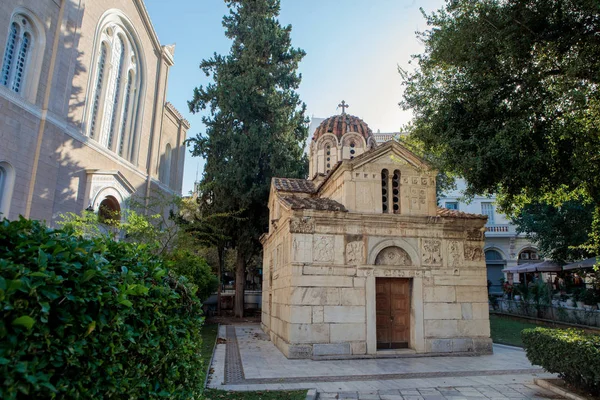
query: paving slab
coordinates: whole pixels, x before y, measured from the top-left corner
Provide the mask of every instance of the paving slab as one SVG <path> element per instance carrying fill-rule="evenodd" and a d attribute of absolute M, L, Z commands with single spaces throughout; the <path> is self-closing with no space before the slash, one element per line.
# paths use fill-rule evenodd
<path fill-rule="evenodd" d="M 289 360 L 279 351 L 257 325 L 222 326 L 218 335 L 227 343 L 216 345 L 208 386 L 212 388 L 234 391 L 261 390 L 294 390 L 315 388 L 322 399 L 345 398 L 372 400 L 441 400 L 558 398 L 554 394 L 534 385 L 533 378 L 553 378 L 554 376 L 530 364 L 523 350 L 507 346 L 494 346 L 494 354 L 468 357 L 447 356 L 439 357 L 350 359 L 344 360 Z"/>

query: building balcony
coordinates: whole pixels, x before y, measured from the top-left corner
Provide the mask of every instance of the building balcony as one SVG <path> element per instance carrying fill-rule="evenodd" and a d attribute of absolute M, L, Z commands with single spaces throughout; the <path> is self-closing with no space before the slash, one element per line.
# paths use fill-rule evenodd
<path fill-rule="evenodd" d="M 486 224 L 486 234 L 485 232 L 486 237 L 501 237 L 516 236 L 517 234 L 515 225 L 510 224 Z"/>

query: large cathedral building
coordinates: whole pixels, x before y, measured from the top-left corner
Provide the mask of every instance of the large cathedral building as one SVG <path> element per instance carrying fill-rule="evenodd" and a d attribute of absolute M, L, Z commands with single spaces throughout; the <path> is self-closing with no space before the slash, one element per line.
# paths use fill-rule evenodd
<path fill-rule="evenodd" d="M 483 251 L 486 216 L 438 208 L 436 200 L 436 171 L 394 139 L 378 145 L 372 131 L 364 121 L 343 112 L 320 122 L 309 145 L 310 179 L 273 178 L 269 197 L 270 229 L 263 237 L 263 268 L 262 327 L 277 347 L 289 358 L 372 357 L 428 353 L 479 354 L 492 352 L 489 321 L 486 270 Z"/>
<path fill-rule="evenodd" d="M 60 213 L 105 208 L 112 211 L 120 211 L 132 196 L 147 198 L 160 194 L 181 194 L 186 133 L 190 125 L 166 99 L 169 71 L 174 62 L 174 46 L 161 45 L 142 0 L 3 0 L 0 5 L 0 58 L 0 214 L 13 220 L 20 215 L 53 223 Z"/>

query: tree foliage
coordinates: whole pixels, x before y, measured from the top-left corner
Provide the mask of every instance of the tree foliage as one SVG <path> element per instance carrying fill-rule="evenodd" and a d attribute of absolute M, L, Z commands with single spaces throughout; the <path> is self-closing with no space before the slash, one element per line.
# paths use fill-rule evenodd
<path fill-rule="evenodd" d="M 144 244 L 147 251 L 162 258 L 165 263 L 176 273 L 186 277 L 195 286 L 194 291 L 203 301 L 216 289 L 216 277 L 201 255 L 197 255 L 197 248 L 212 242 L 222 237 L 212 227 L 211 222 L 220 216 L 211 216 L 201 219 L 193 218 L 196 209 L 193 201 L 175 196 L 166 196 L 158 195 L 144 203 L 131 198 L 127 207 L 107 220 L 90 211 L 85 211 L 81 214 L 67 213 L 60 216 L 57 224 L 85 238 L 110 238 L 129 243 Z M 137 212 L 145 206 L 149 207 L 149 213 Z M 189 225 L 194 227 L 193 231 L 185 230 Z M 107 215 L 106 209 L 103 214 Z"/>
<path fill-rule="evenodd" d="M 212 58 L 201 61 L 200 68 L 213 80 L 209 84 L 196 88 L 192 99 L 189 103 L 190 111 L 196 113 L 207 108 L 209 115 L 202 118 L 207 130 L 192 140 L 193 155 L 205 158 L 206 162 L 201 184 L 203 202 L 209 205 L 213 213 L 239 213 L 239 218 L 224 222 L 224 231 L 231 239 L 231 245 L 237 249 L 237 284 L 243 285 L 245 264 L 261 249 L 257 238 L 268 229 L 268 214 L 267 203 L 271 178 L 275 176 L 305 177 L 308 165 L 303 150 L 307 134 L 305 108 L 296 91 L 302 79 L 296 68 L 306 53 L 291 46 L 291 26 L 281 26 L 277 19 L 280 9 L 280 0 L 227 0 L 230 13 L 223 18 L 224 34 L 233 42 L 228 55 L 215 54 Z M 236 298 L 243 301 L 243 287 L 238 286 Z M 236 314 L 241 316 L 240 304 L 236 302 Z"/>
<path fill-rule="evenodd" d="M 594 205 L 575 200 L 565 201 L 561 206 L 555 206 L 545 203 L 527 203 L 513 220 L 519 232 L 525 232 L 530 239 L 534 242 L 543 255 L 558 262 L 570 262 L 587 258 L 593 255 L 584 246 L 589 240 L 589 235 L 592 229 Z"/>
<path fill-rule="evenodd" d="M 413 110 L 415 118 L 410 128 L 413 136 L 424 143 L 425 150 L 435 155 L 438 168 L 463 176 L 467 182 L 467 194 L 499 193 L 503 210 L 515 214 L 522 205 L 532 202 L 541 202 L 556 206 L 581 196 L 600 206 L 600 98 L 598 87 L 600 80 L 600 6 L 596 0 L 452 0 L 442 9 L 425 16 L 430 29 L 420 34 L 426 52 L 413 58 L 417 69 L 404 75 L 406 88 L 402 105 Z"/>
<path fill-rule="evenodd" d="M 71 229 L 51 230 L 41 223 L 22 219 L 14 222 L 0 221 L 0 306 L 3 311 L 0 320 L 0 398 L 7 399 L 95 398 L 162 398 L 184 399 L 200 397 L 203 388 L 200 329 L 202 325 L 201 304 L 186 279 L 169 273 L 160 258 L 149 252 L 146 245 L 117 242 L 105 236 L 89 239 L 76 235 Z"/>

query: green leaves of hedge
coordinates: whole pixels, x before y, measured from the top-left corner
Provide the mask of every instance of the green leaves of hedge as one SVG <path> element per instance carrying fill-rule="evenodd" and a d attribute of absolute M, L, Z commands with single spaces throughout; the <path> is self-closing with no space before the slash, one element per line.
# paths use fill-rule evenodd
<path fill-rule="evenodd" d="M 585 334 L 582 330 L 562 330 L 541 328 L 523 330 L 521 335 L 528 359 L 534 364 L 541 366 L 549 372 L 558 374 L 567 382 L 576 387 L 587 390 L 594 395 L 600 395 L 600 335 Z"/>
<path fill-rule="evenodd" d="M 16 222 L 0 221 L 0 306 L 3 311 L 0 321 L 0 399 L 57 398 L 162 398 L 185 399 L 198 397 L 202 391 L 200 347 L 201 305 L 188 282 L 170 273 L 160 260 L 150 254 L 144 246 L 115 242 L 106 238 L 86 240 L 77 237 L 70 230 L 50 230 L 40 223 L 22 219 Z"/>

